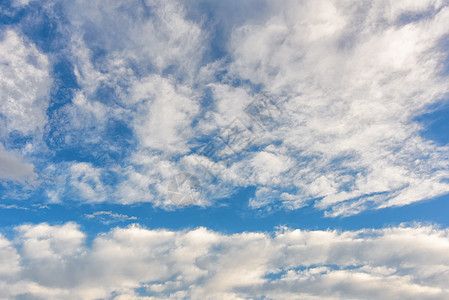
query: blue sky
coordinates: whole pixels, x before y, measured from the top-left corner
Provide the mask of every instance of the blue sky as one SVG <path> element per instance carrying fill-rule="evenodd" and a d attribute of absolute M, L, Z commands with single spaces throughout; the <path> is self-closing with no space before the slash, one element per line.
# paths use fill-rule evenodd
<path fill-rule="evenodd" d="M 0 297 L 7 299 L 270 299 L 399 298 L 418 295 L 423 299 L 449 299 L 448 279 L 449 221 L 448 49 L 449 6 L 443 1 L 244 1 L 120 1 L 50 1 L 16 0 L 0 3 L 0 258 Z M 434 257 L 426 262 L 416 257 Z"/>

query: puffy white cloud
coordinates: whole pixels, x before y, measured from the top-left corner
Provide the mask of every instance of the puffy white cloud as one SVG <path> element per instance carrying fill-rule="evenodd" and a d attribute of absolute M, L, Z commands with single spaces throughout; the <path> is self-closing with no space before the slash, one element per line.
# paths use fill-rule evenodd
<path fill-rule="evenodd" d="M 13 278 L 21 269 L 20 264 L 20 257 L 13 245 L 9 240 L 4 237 L 5 236 L 0 235 L 0 279 L 7 277 Z"/>
<path fill-rule="evenodd" d="M 382 229 L 367 229 L 356 231 L 308 231 L 283 228 L 273 234 L 250 232 L 227 235 L 201 228 L 183 231 L 153 230 L 134 225 L 124 228 L 118 228 L 97 236 L 89 247 L 84 244 L 85 236 L 76 224 L 68 223 L 64 225 L 50 226 L 46 223 L 37 225 L 25 225 L 17 227 L 17 235 L 13 244 L 4 237 L 0 238 L 0 250 L 8 259 L 0 260 L 0 277 L 0 293 L 3 298 L 25 296 L 41 299 L 55 299 L 63 297 L 67 299 L 94 299 L 103 298 L 126 299 L 177 299 L 181 298 L 208 299 L 244 299 L 264 296 L 277 299 L 346 299 L 351 298 L 390 299 L 417 298 L 424 299 L 443 299 L 449 296 L 446 284 L 449 277 L 449 231 L 430 226 L 394 227 Z M 11 288 L 6 290 L 6 282 Z"/>
<path fill-rule="evenodd" d="M 59 226 L 51 226 L 45 223 L 35 225 L 22 225 L 16 228 L 21 244 L 21 254 L 24 259 L 29 259 L 35 261 L 54 261 L 59 262 L 66 259 L 74 258 L 82 251 L 81 247 L 84 242 L 85 235 L 79 231 L 78 225 L 74 223 L 69 223 Z"/>

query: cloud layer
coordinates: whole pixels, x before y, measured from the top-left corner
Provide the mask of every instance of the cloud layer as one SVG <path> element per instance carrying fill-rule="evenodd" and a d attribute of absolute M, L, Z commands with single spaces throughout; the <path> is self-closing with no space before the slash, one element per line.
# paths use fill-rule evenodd
<path fill-rule="evenodd" d="M 417 298 L 422 299 L 444 299 L 449 297 L 449 291 L 446 284 L 449 279 L 449 232 L 429 226 L 396 227 L 374 230 L 346 231 L 308 231 L 282 228 L 272 234 L 252 232 L 226 235 L 203 228 L 182 231 L 154 230 L 132 225 L 126 228 L 117 228 L 99 235 L 87 246 L 86 236 L 74 222 L 53 226 L 43 223 L 36 225 L 24 225 L 16 227 L 13 240 L 0 236 L 0 294 L 1 298 L 52 299 L 179 299 L 183 298 L 200 299 L 245 299 L 264 296 L 270 299 L 346 299 L 350 298 L 389 299 Z"/>

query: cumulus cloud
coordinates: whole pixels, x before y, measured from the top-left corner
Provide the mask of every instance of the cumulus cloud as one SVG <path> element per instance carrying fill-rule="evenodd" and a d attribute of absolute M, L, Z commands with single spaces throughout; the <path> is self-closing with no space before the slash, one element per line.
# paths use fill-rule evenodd
<path fill-rule="evenodd" d="M 0 236 L 0 278 L 4 278 L 6 277 L 13 278 L 21 270 L 20 263 L 20 257 L 13 245 L 13 243 L 1 235 Z"/>
<path fill-rule="evenodd" d="M 153 230 L 134 225 L 124 228 L 116 228 L 95 238 L 90 246 L 85 245 L 85 235 L 74 222 L 56 226 L 44 224 L 24 225 L 16 228 L 17 233 L 13 243 L 4 237 L 0 237 L 0 251 L 6 259 L 0 260 L 0 293 L 3 298 L 28 297 L 39 299 L 96 299 L 100 298 L 129 299 L 177 299 L 182 298 L 205 299 L 245 299 L 251 297 L 265 297 L 279 299 L 346 299 L 350 298 L 393 299 L 415 298 L 426 299 L 443 299 L 449 296 L 446 284 L 449 276 L 448 256 L 449 232 L 430 226 L 417 225 L 354 231 L 306 231 L 297 229 L 281 228 L 272 234 L 251 232 L 227 235 L 202 228 L 181 231 Z"/>

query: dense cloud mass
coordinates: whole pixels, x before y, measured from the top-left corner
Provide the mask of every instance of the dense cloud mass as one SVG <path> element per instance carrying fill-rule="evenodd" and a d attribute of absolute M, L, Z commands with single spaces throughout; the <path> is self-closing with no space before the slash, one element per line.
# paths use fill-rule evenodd
<path fill-rule="evenodd" d="M 134 225 L 124 228 L 117 228 L 99 235 L 91 243 L 86 244 L 86 236 L 75 223 L 53 226 L 43 223 L 36 225 L 23 225 L 15 228 L 15 234 L 12 240 L 0 236 L 0 294 L 2 298 L 34 299 L 246 299 L 264 296 L 270 299 L 445 299 L 449 297 L 447 286 L 449 278 L 449 232 L 430 226 L 397 227 L 374 230 L 346 231 L 309 231 L 281 228 L 272 234 L 247 232 L 238 234 L 226 235 L 203 228 L 182 231 L 154 230 Z"/>

